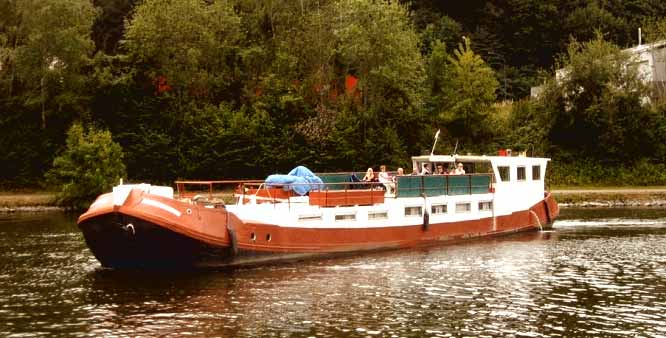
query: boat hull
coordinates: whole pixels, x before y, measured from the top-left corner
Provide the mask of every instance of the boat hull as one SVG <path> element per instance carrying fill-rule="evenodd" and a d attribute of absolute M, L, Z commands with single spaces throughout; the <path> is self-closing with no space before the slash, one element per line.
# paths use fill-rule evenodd
<path fill-rule="evenodd" d="M 132 199 L 141 200 L 140 196 L 130 196 L 130 202 L 121 207 L 112 207 L 83 214 L 79 221 L 79 226 L 90 249 L 103 266 L 113 268 L 167 268 L 216 267 L 259 264 L 279 261 L 305 259 L 322 256 L 345 255 L 362 252 L 432 246 L 549 228 L 559 213 L 559 209 L 551 194 L 546 194 L 544 199 L 529 209 L 494 218 L 490 217 L 458 222 L 440 223 L 370 228 L 318 228 L 284 227 L 275 225 L 246 223 L 224 210 L 210 210 L 196 206 L 185 209 L 172 200 L 174 210 L 187 210 L 194 221 L 189 222 L 173 215 L 153 215 L 160 210 L 151 212 L 139 207 Z"/>
<path fill-rule="evenodd" d="M 214 245 L 171 230 L 161 224 L 157 224 L 147 220 L 116 212 L 97 216 L 79 225 L 88 246 L 94 255 L 104 267 L 119 268 L 178 268 L 196 266 L 209 262 L 222 263 L 233 256 L 229 246 Z"/>

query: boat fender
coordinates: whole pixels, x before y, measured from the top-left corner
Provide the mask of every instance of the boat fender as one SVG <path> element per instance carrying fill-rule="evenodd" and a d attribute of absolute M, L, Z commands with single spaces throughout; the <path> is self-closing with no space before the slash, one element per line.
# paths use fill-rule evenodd
<path fill-rule="evenodd" d="M 122 227 L 122 229 L 129 233 L 131 233 L 131 235 L 135 235 L 135 229 L 132 223 L 128 223 L 128 224 Z"/>
<path fill-rule="evenodd" d="M 239 254 L 238 253 L 237 238 L 235 230 L 234 231 L 231 227 L 227 227 L 228 232 L 230 241 L 231 249 L 232 253 L 235 255 Z"/>
<path fill-rule="evenodd" d="M 230 217 L 228 213 L 226 215 L 225 227 L 229 236 L 231 251 L 233 255 L 237 255 L 238 251 L 237 240 L 236 232 L 235 231 L 230 224 Z"/>
<path fill-rule="evenodd" d="M 427 212 L 425 212 L 423 216 L 423 231 L 424 231 L 428 230 L 429 224 L 429 213 Z"/>

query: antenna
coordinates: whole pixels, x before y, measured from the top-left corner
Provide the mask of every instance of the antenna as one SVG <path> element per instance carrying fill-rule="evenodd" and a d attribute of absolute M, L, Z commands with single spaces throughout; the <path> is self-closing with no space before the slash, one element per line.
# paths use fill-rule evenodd
<path fill-rule="evenodd" d="M 456 154 L 458 144 L 458 140 L 456 140 L 456 143 L 454 149 L 453 154 Z"/>
<path fill-rule="evenodd" d="M 430 154 L 432 156 L 434 154 L 434 150 L 440 133 L 440 129 L 439 128 L 435 135 L 434 143 Z"/>
<path fill-rule="evenodd" d="M 640 46 L 642 43 L 642 36 L 641 27 L 639 27 L 638 30 L 638 45 Z"/>

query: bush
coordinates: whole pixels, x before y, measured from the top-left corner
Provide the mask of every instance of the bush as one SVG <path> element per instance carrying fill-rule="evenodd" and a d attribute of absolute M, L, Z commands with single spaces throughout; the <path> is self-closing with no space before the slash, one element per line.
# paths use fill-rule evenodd
<path fill-rule="evenodd" d="M 666 184 L 666 165 L 659 163 L 652 163 L 645 159 L 640 159 L 628 165 L 616 165 L 606 164 L 590 160 L 579 160 L 575 162 L 571 162 L 554 160 L 552 163 L 551 173 L 549 183 L 554 185 L 565 186 L 660 186 Z"/>
<path fill-rule="evenodd" d="M 59 191 L 57 196 L 58 204 L 75 209 L 84 209 L 101 193 L 109 191 L 118 180 L 126 175 L 121 145 L 113 142 L 111 132 L 90 128 L 86 131 L 80 124 L 74 123 L 67 133 L 66 147 L 65 151 L 54 159 L 52 169 L 47 172 L 46 177 L 48 182 L 57 186 Z"/>

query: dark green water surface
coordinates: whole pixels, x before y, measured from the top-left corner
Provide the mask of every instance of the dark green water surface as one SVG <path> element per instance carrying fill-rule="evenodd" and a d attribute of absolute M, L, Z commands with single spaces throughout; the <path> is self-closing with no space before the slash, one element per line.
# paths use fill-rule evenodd
<path fill-rule="evenodd" d="M 226 271 L 166 272 L 113 271 L 102 269 L 87 248 L 72 216 L 54 213 L 0 215 L 0 337 L 84 336 L 309 337 L 666 337 L 666 211 L 653 209 L 585 210 L 564 209 L 553 231 L 517 235 L 504 238 L 422 250 L 409 250 Z"/>

